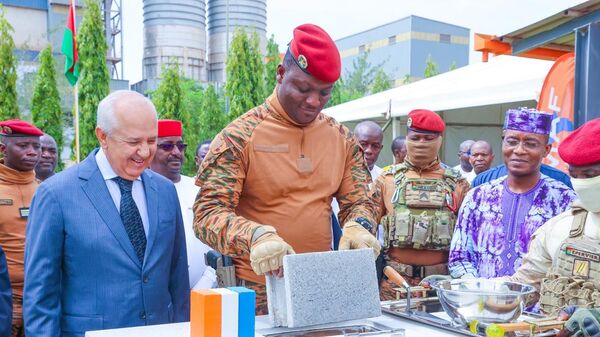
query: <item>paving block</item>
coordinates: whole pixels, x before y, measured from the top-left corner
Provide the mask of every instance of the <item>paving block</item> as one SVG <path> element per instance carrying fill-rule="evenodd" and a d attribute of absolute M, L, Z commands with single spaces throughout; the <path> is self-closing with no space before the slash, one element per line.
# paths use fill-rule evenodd
<path fill-rule="evenodd" d="M 210 290 L 221 294 L 221 337 L 238 337 L 238 315 L 239 311 L 238 300 L 238 293 L 228 289 L 224 288 L 219 288 Z"/>
<path fill-rule="evenodd" d="M 362 249 L 288 255 L 283 258 L 284 274 L 283 279 L 277 280 L 269 277 L 267 281 L 267 291 L 269 303 L 269 310 L 272 322 L 287 327 L 300 327 L 380 316 L 381 312 L 375 264 L 372 249 Z"/>
<path fill-rule="evenodd" d="M 221 337 L 221 300 L 222 296 L 218 293 L 210 290 L 192 290 L 191 293 L 190 324 L 190 337 Z"/>
<path fill-rule="evenodd" d="M 239 309 L 238 318 L 238 337 L 255 337 L 255 311 L 256 295 L 254 291 L 250 289 L 243 287 L 230 287 L 226 289 L 228 289 L 238 293 L 238 305 Z"/>

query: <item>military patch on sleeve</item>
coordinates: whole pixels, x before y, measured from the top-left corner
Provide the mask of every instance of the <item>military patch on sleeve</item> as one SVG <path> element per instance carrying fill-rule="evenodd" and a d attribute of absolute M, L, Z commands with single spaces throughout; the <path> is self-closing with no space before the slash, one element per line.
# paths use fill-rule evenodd
<path fill-rule="evenodd" d="M 595 253 L 585 251 L 573 248 L 574 247 L 569 247 L 569 246 L 565 248 L 565 253 L 566 255 L 575 257 L 596 262 L 600 262 L 600 255 Z"/>
<path fill-rule="evenodd" d="M 589 276 L 590 265 L 590 261 L 584 260 L 575 259 L 573 265 L 573 270 L 572 272 L 573 276 L 578 276 L 588 278 Z"/>
<path fill-rule="evenodd" d="M 13 200 L 11 199 L 0 199 L 0 206 L 9 206 L 13 205 Z"/>

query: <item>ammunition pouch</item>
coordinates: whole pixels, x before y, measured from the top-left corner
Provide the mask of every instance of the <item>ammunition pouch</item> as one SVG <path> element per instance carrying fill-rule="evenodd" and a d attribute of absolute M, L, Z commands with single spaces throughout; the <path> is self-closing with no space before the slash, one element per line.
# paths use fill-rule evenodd
<path fill-rule="evenodd" d="M 565 306 L 590 307 L 600 307 L 600 240 L 590 238 L 583 235 L 587 211 L 573 207 L 573 220 L 568 238 L 563 241 L 550 271 L 542 281 L 540 293 L 540 303 L 542 311 L 548 314 L 555 314 Z"/>
<path fill-rule="evenodd" d="M 384 248 L 394 247 L 436 250 L 448 250 L 457 216 L 447 206 L 452 203 L 454 184 L 448 182 L 448 178 L 435 180 L 431 179 L 400 179 L 392 201 L 394 205 L 394 211 L 382 218 L 382 224 L 384 231 Z"/>
<path fill-rule="evenodd" d="M 557 274 L 550 274 L 542 281 L 541 285 L 540 298 L 539 302 L 542 311 L 548 315 L 556 315 L 563 308 L 567 306 L 573 306 L 590 308 L 595 307 L 600 307 L 600 283 L 596 281 L 585 280 L 581 278 L 577 278 L 565 276 L 561 276 Z"/>
<path fill-rule="evenodd" d="M 441 211 L 424 211 L 415 215 L 408 210 L 403 212 L 398 212 L 394 215 L 386 216 L 382 219 L 382 223 L 384 231 L 384 247 L 399 247 L 404 248 L 411 247 L 417 249 L 440 250 L 449 250 L 451 238 L 453 231 L 456 218 L 453 213 Z"/>

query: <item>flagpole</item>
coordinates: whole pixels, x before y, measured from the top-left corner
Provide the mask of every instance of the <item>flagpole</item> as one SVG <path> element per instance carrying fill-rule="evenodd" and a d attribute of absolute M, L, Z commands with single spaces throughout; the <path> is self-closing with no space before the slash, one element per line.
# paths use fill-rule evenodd
<path fill-rule="evenodd" d="M 78 84 L 78 80 L 74 87 L 74 112 L 75 134 L 75 145 L 76 159 L 76 163 L 80 163 L 80 150 L 79 127 L 79 115 Z M 76 17 L 76 5 L 75 0 L 71 0 L 71 4 L 73 9 L 73 18 L 75 34 L 75 41 L 76 39 L 77 26 Z"/>
<path fill-rule="evenodd" d="M 77 82 L 74 88 L 74 102 L 75 107 L 74 111 L 75 117 L 74 115 L 75 129 L 75 143 L 76 159 L 76 163 L 80 163 L 80 150 L 79 129 L 79 117 L 78 96 L 78 84 Z"/>

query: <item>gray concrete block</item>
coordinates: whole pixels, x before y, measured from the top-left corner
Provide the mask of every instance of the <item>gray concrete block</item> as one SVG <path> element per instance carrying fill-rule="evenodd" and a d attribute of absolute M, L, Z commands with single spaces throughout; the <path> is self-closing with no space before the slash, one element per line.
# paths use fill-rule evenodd
<path fill-rule="evenodd" d="M 267 284 L 267 290 L 271 322 L 276 326 L 299 327 L 373 317 L 381 315 L 378 286 L 372 249 L 337 251 L 289 255 L 284 258 L 284 279 L 275 280 L 268 277 Z M 281 303 L 284 295 L 286 304 Z"/>

